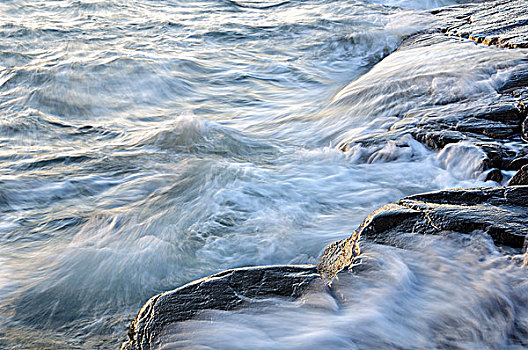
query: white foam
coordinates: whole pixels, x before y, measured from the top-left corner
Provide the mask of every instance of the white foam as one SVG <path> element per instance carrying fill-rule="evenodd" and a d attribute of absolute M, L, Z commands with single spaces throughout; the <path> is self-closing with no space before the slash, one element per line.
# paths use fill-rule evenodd
<path fill-rule="evenodd" d="M 438 154 L 436 158 L 440 165 L 448 170 L 454 176 L 460 179 L 477 179 L 483 170 L 483 160 L 487 158 L 486 154 L 478 147 L 468 142 L 459 142 L 461 143 L 450 144 L 446 145 Z"/>

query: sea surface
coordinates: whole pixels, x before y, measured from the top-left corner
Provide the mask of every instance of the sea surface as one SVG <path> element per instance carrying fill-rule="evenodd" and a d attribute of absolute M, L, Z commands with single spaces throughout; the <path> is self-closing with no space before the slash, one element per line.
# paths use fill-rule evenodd
<path fill-rule="evenodd" d="M 386 130 L 408 110 L 446 101 L 492 95 L 525 52 L 490 48 L 455 39 L 424 47 L 392 53 L 406 36 L 434 26 L 434 17 L 423 10 L 457 3 L 449 0 L 276 0 L 207 0 L 185 1 L 135 0 L 3 0 L 0 5 L 0 349 L 116 349 L 126 337 L 127 325 L 150 296 L 224 269 L 249 265 L 315 263 L 326 244 L 348 236 L 372 210 L 407 195 L 445 188 L 495 185 L 481 169 L 482 152 L 470 145 L 453 145 L 435 153 L 408 137 L 375 150 L 357 146 L 344 153 L 337 146 L 353 137 Z M 352 277 L 337 282 L 346 303 L 338 305 L 328 294 L 314 292 L 295 302 L 271 299 L 264 307 L 234 312 L 212 312 L 202 319 L 187 322 L 166 334 L 165 348 L 214 349 L 296 349 L 453 348 L 476 349 L 521 348 L 519 329 L 528 330 L 528 276 L 501 256 L 487 235 L 477 233 L 469 237 L 407 237 L 407 250 L 372 244 L 364 245 L 366 267 Z"/>

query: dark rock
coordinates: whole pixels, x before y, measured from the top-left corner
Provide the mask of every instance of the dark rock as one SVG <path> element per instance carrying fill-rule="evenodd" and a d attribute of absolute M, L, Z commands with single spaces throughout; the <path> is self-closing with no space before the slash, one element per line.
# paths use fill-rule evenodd
<path fill-rule="evenodd" d="M 508 124 L 494 121 L 484 120 L 473 117 L 468 117 L 461 120 L 455 125 L 455 130 L 459 131 L 463 133 L 469 133 L 478 134 L 489 137 L 495 139 L 501 139 L 510 138 L 519 134 L 519 124 Z"/>
<path fill-rule="evenodd" d="M 447 145 L 453 143 L 457 143 L 462 141 L 467 140 L 467 136 L 462 133 L 458 131 L 444 130 L 424 130 L 418 128 L 410 131 L 414 138 L 418 141 L 435 150 L 439 150 L 443 148 Z"/>
<path fill-rule="evenodd" d="M 521 123 L 525 118 L 524 111 L 519 108 L 518 100 L 509 94 L 506 95 L 491 96 L 475 101 L 464 101 L 417 110 L 411 110 L 403 118 L 392 125 L 388 131 L 372 135 L 361 136 L 345 142 L 339 146 L 344 152 L 357 144 L 372 148 L 377 144 L 379 149 L 389 141 L 398 141 L 406 134 L 410 134 L 414 139 L 435 150 L 442 150 L 446 145 L 463 141 L 470 142 L 481 149 L 488 156 L 483 161 L 483 170 L 494 168 L 507 169 L 513 160 L 527 154 L 528 144 L 521 144 Z M 519 144 L 516 150 L 506 145 L 514 140 Z"/>
<path fill-rule="evenodd" d="M 528 185 L 528 165 L 524 165 L 510 180 L 508 183 L 508 186 L 524 185 Z"/>
<path fill-rule="evenodd" d="M 123 343 L 121 349 L 134 350 L 154 349 L 160 347 L 157 343 L 157 338 L 166 326 L 189 319 L 206 309 L 231 310 L 269 296 L 278 296 L 290 298 L 298 298 L 316 278 L 320 281 L 314 265 L 300 265 L 296 266 L 282 265 L 279 266 L 267 266 L 251 267 L 228 270 L 190 283 L 174 290 L 157 295 L 148 300 L 131 324 L 129 332 L 129 339 Z"/>
<path fill-rule="evenodd" d="M 399 233 L 411 233 L 434 234 L 443 231 L 451 231 L 466 234 L 478 230 L 488 233 L 496 243 L 519 249 L 523 247 L 525 238 L 528 234 L 528 187 L 520 186 L 508 187 L 480 188 L 450 190 L 433 192 L 407 197 L 396 203 L 389 204 L 377 210 L 366 219 L 362 227 L 361 234 L 365 239 L 371 239 L 378 242 L 387 243 L 391 238 Z M 401 216 L 402 210 L 407 215 Z"/>
<path fill-rule="evenodd" d="M 394 244 L 393 239 L 401 234 L 413 233 L 426 234 L 436 234 L 446 231 L 468 234 L 478 230 L 488 233 L 496 243 L 518 249 L 523 248 L 528 232 L 528 186 L 514 186 L 508 187 L 474 188 L 438 191 L 411 196 L 403 199 L 396 203 L 390 203 L 380 208 L 367 217 L 354 234 L 359 235 L 364 239 L 384 244 Z"/>
<path fill-rule="evenodd" d="M 481 149 L 486 153 L 487 157 L 484 161 L 484 170 L 494 168 L 498 168 L 503 169 L 507 168 L 510 163 L 523 152 L 524 148 L 521 147 L 517 152 L 513 151 L 502 144 L 492 143 L 476 142 L 475 145 Z"/>
<path fill-rule="evenodd" d="M 418 121 L 414 124 L 405 124 L 416 139 L 435 149 L 441 149 L 447 144 L 465 140 L 475 142 L 495 144 L 499 141 L 510 140 L 520 136 L 521 122 L 524 116 L 518 106 L 518 100 L 512 96 L 508 95 L 489 96 L 476 101 L 464 101 L 452 103 L 446 105 L 432 106 L 425 109 L 409 111 L 404 118 L 412 118 Z"/>
<path fill-rule="evenodd" d="M 519 69 L 511 73 L 508 80 L 506 81 L 504 85 L 500 87 L 499 92 L 505 92 L 517 90 L 517 89 L 526 87 L 528 84 L 528 69 L 526 69 L 526 65 L 528 65 L 528 62 L 519 63 Z M 520 95 L 520 92 L 516 92 L 517 95 Z"/>
<path fill-rule="evenodd" d="M 452 232 L 468 234 L 478 230 L 488 233 L 496 243 L 518 249 L 523 248 L 528 232 L 528 186 L 513 186 L 509 187 L 475 188 L 439 191 L 416 195 L 405 198 L 396 203 L 388 204 L 373 212 L 349 238 L 332 244 L 325 250 L 319 265 L 330 281 L 337 272 L 352 263 L 359 252 L 358 238 L 380 243 L 398 246 L 398 236 L 411 233 L 422 234 L 440 234 L 444 232 Z M 174 290 L 157 295 L 147 301 L 131 324 L 128 339 L 122 345 L 123 350 L 153 349 L 159 347 L 159 337 L 168 326 L 193 318 L 202 311 L 210 309 L 223 310 L 230 310 L 249 305 L 270 296 L 279 296 L 289 298 L 297 298 L 310 287 L 324 285 L 313 265 L 292 266 L 284 265 L 242 268 L 229 270 L 190 283 Z M 334 269 L 332 263 L 337 264 Z"/>
<path fill-rule="evenodd" d="M 502 172 L 498 169 L 493 169 L 489 171 L 486 177 L 485 181 L 490 181 L 501 182 L 503 178 Z"/>

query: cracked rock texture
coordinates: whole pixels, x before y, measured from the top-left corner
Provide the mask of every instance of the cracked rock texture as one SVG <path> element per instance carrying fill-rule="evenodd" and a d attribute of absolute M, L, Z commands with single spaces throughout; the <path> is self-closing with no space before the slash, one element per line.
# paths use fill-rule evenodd
<path fill-rule="evenodd" d="M 278 265 L 241 268 L 228 270 L 190 283 L 174 290 L 157 295 L 148 300 L 131 324 L 128 335 L 129 339 L 123 343 L 121 349 L 126 350 L 137 350 L 154 349 L 159 348 L 158 337 L 166 327 L 175 323 L 187 320 L 207 309 L 230 310 L 249 304 L 265 297 L 276 296 L 291 298 L 298 298 L 318 275 L 315 266 L 309 265 Z"/>
<path fill-rule="evenodd" d="M 528 186 L 514 186 L 510 187 L 474 188 L 438 191 L 406 197 L 395 203 L 388 204 L 377 210 L 366 219 L 361 230 L 361 235 L 366 239 L 386 244 L 392 244 L 391 239 L 399 233 L 408 233 L 433 234 L 448 231 L 467 234 L 477 230 L 485 232 L 491 236 L 496 244 L 504 245 L 518 249 L 523 248 L 528 231 Z"/>
<path fill-rule="evenodd" d="M 526 1 L 522 0 L 513 1 L 507 0 L 500 0 L 460 6 L 453 6 L 433 11 L 433 13 L 445 19 L 445 25 L 441 30 L 447 34 L 470 39 L 488 45 L 497 45 L 502 47 L 515 48 L 528 48 L 528 14 Z"/>

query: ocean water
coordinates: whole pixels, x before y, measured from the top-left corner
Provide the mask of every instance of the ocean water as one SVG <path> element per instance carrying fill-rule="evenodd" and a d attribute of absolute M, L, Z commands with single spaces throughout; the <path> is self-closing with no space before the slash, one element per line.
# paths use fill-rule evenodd
<path fill-rule="evenodd" d="M 423 10 L 457 3 L 453 1 L 233 0 L 162 1 L 156 0 L 9 0 L 0 2 L 0 349 L 116 349 L 126 336 L 127 327 L 143 303 L 153 295 L 227 268 L 266 264 L 313 263 L 328 243 L 348 236 L 373 209 L 410 194 L 453 187 L 498 185 L 486 179 L 479 162 L 485 155 L 469 144 L 452 145 L 436 154 L 407 135 L 378 149 L 356 146 L 343 153 L 337 147 L 350 138 L 386 130 L 407 111 L 437 103 L 493 96 L 526 51 L 498 50 L 451 38 L 427 47 L 395 51 L 404 37 L 434 26 L 434 17 Z M 342 298 L 334 300 L 316 289 L 297 302 L 272 301 L 263 309 L 211 314 L 212 321 L 194 320 L 166 333 L 166 348 L 234 349 L 238 348 L 317 349 L 325 344 L 333 348 L 515 348 L 515 339 L 526 339 L 526 272 L 502 258 L 486 237 L 477 233 L 470 238 L 408 237 L 408 250 L 372 245 L 364 247 L 368 267 L 335 285 Z"/>

